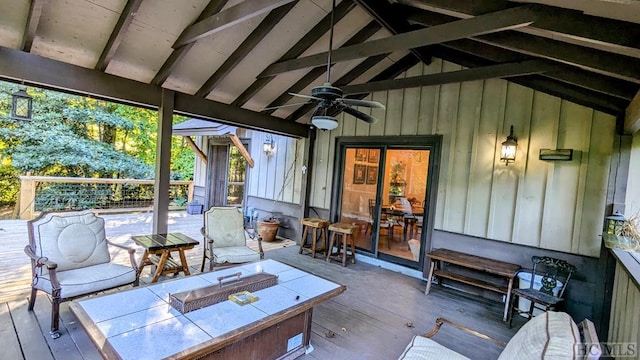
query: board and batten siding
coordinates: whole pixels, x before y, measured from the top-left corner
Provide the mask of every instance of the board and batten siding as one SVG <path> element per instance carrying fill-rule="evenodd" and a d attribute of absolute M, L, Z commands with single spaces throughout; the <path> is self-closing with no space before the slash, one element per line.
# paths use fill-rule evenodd
<path fill-rule="evenodd" d="M 310 206 L 326 209 L 330 208 L 335 139 L 339 136 L 419 135 L 443 135 L 443 142 L 434 229 L 595 257 L 599 255 L 608 176 L 615 129 L 615 117 L 500 79 L 483 80 L 372 93 L 368 98 L 386 104 L 387 110 L 359 108 L 380 120 L 370 125 L 343 113 L 339 115 L 339 127 L 332 131 L 319 131 L 313 160 L 314 168 L 311 186 Z M 435 59 L 430 65 L 418 64 L 399 77 L 408 77 L 460 70 L 461 66 Z M 499 160 L 501 143 L 506 140 L 510 125 L 514 125 L 514 134 L 519 141 L 516 162 L 507 166 Z M 574 149 L 573 161 L 543 161 L 538 158 L 540 149 L 562 149 Z"/>
<path fill-rule="evenodd" d="M 275 152 L 269 157 L 263 152 L 263 148 L 267 134 L 259 131 L 247 130 L 246 137 L 251 139 L 248 151 L 254 158 L 254 168 L 248 171 L 247 195 L 277 201 L 295 204 L 299 204 L 301 200 L 303 173 L 302 169 L 306 139 L 296 139 L 279 135 L 271 135 L 274 141 Z"/>
<path fill-rule="evenodd" d="M 607 341 L 613 343 L 618 343 L 622 342 L 629 343 L 633 343 L 636 351 L 636 358 L 638 358 L 638 344 L 640 344 L 640 324 L 638 320 L 640 317 L 640 290 L 636 282 L 633 281 L 623 266 L 618 261 L 616 265 L 611 308 L 611 314 Z"/>

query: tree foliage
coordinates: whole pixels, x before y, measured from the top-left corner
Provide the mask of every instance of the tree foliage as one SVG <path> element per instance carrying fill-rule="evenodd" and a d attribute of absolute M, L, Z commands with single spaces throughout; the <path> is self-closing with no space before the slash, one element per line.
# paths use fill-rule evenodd
<path fill-rule="evenodd" d="M 28 92 L 33 98 L 33 119 L 29 121 L 17 121 L 10 118 L 11 96 L 20 86 L 0 82 L 0 181 L 2 185 L 9 184 L 9 189 L 0 193 L 0 203 L 15 202 L 17 174 L 80 177 L 125 178 L 150 179 L 154 177 L 157 125 L 158 115 L 155 111 L 28 87 Z M 173 137 L 171 168 L 173 179 L 191 179 L 193 170 L 194 154 L 181 137 Z M 175 124 L 187 119 L 181 117 L 174 117 Z"/>

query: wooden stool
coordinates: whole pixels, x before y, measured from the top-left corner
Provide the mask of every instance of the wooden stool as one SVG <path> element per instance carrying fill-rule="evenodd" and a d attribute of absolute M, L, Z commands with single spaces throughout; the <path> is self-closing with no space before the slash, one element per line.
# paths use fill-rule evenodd
<path fill-rule="evenodd" d="M 330 222 L 326 220 L 318 218 L 304 218 L 301 222 L 303 226 L 303 233 L 302 238 L 300 244 L 299 254 L 303 254 L 303 250 L 304 251 L 310 252 L 314 259 L 316 251 L 323 251 L 326 255 L 327 241 L 327 227 L 329 226 Z M 307 244 L 307 236 L 310 227 L 312 230 L 312 239 L 311 244 Z M 321 238 L 322 240 L 322 247 L 318 247 L 317 242 L 318 236 L 317 232 L 319 228 Z"/>
<path fill-rule="evenodd" d="M 332 231 L 330 239 L 326 261 L 331 263 L 331 259 L 342 260 L 342 265 L 346 266 L 347 258 L 351 258 L 352 263 L 355 264 L 355 252 L 354 237 L 360 229 L 358 225 L 347 223 L 334 223 L 329 226 L 329 231 Z M 351 251 L 351 255 L 347 254 L 348 241 L 350 243 Z M 337 245 L 335 242 L 336 234 L 339 234 Z M 334 243 L 337 248 L 337 252 L 333 253 Z M 342 244 L 342 251 L 340 248 Z"/>

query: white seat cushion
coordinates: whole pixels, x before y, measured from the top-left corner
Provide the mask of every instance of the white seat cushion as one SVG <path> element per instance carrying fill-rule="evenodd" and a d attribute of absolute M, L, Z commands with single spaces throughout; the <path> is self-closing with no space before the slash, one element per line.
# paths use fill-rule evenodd
<path fill-rule="evenodd" d="M 214 261 L 219 264 L 226 263 L 242 263 L 247 262 L 256 261 L 260 260 L 260 254 L 249 248 L 245 246 L 228 246 L 230 247 L 214 248 Z"/>
<path fill-rule="evenodd" d="M 57 278 L 61 286 L 61 298 L 68 298 L 91 293 L 131 283 L 135 281 L 136 277 L 136 271 L 131 267 L 110 263 L 105 263 L 82 268 L 57 272 Z M 50 294 L 52 293 L 52 289 L 48 271 L 44 271 L 43 274 L 38 276 L 35 287 Z"/>
<path fill-rule="evenodd" d="M 428 338 L 421 336 L 415 336 L 405 349 L 398 359 L 401 360 L 468 360 L 470 359 L 454 351 L 447 348 Z"/>
<path fill-rule="evenodd" d="M 499 360 L 522 359 L 520 360 L 535 359 L 575 359 L 577 356 L 577 348 L 576 344 L 580 341 L 579 331 L 576 324 L 569 315 L 563 312 L 555 312 L 549 311 L 535 317 L 524 325 L 517 332 L 508 343 L 499 358 Z"/>

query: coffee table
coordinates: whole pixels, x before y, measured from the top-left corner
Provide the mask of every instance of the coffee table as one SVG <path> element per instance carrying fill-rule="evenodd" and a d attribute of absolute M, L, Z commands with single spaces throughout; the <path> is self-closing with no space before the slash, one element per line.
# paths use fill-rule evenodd
<path fill-rule="evenodd" d="M 273 260 L 265 260 L 164 282 L 98 297 L 71 302 L 70 308 L 104 359 L 191 359 L 205 356 L 212 359 L 293 359 L 313 349 L 309 343 L 313 307 L 344 292 L 346 287 Z M 258 301 L 242 306 L 228 300 L 183 314 L 168 305 L 170 294 L 218 284 L 218 277 L 233 274 L 241 271 L 243 277 L 262 272 L 278 275 L 278 284 L 252 293 L 259 297 Z"/>

